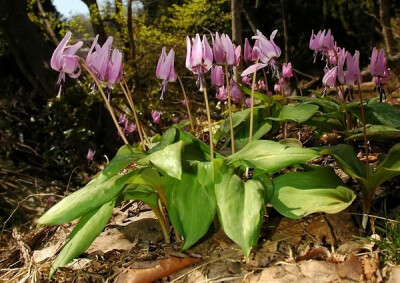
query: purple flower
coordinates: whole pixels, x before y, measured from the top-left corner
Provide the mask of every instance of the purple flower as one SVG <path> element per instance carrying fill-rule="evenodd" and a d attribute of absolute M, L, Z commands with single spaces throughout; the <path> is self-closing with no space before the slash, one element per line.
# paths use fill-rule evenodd
<path fill-rule="evenodd" d="M 279 47 L 275 44 L 274 40 L 273 40 L 278 30 L 275 30 L 271 33 L 269 41 L 258 29 L 257 31 L 257 35 L 252 37 L 252 38 L 257 40 L 253 48 L 253 52 L 256 52 L 257 56 L 262 63 L 257 63 L 247 68 L 240 76 L 245 76 L 253 73 L 260 69 L 265 67 L 269 65 L 274 69 L 276 69 L 276 65 L 275 60 L 281 55 L 281 51 Z"/>
<path fill-rule="evenodd" d="M 355 51 L 355 53 L 354 57 L 348 52 L 338 54 L 337 77 L 339 81 L 341 84 L 345 84 L 349 86 L 351 86 L 357 83 L 361 83 L 362 78 L 361 75 L 359 65 L 359 55 L 360 55 L 359 51 Z M 346 71 L 344 71 L 344 64 L 346 61 Z"/>
<path fill-rule="evenodd" d="M 327 56 L 329 56 L 329 50 L 336 49 L 333 35 L 331 35 L 331 31 L 330 28 L 326 34 L 325 33 L 325 28 L 323 31 L 319 31 L 316 36 L 313 30 L 309 43 L 309 47 L 310 49 L 315 51 L 314 54 L 314 63 L 318 52 L 322 52 L 322 57 Z"/>
<path fill-rule="evenodd" d="M 87 155 L 86 154 L 86 159 L 89 161 L 93 161 L 94 156 L 96 151 L 94 151 L 91 149 L 89 149 Z"/>
<path fill-rule="evenodd" d="M 213 66 L 211 70 L 211 83 L 216 86 L 220 86 L 224 85 L 224 74 L 222 66 Z"/>
<path fill-rule="evenodd" d="M 67 44 L 71 37 L 71 32 L 67 32 L 63 39 L 54 51 L 50 62 L 52 68 L 60 73 L 57 82 L 57 86 L 59 86 L 59 89 L 57 97 L 61 97 L 60 96 L 62 89 L 62 87 L 65 81 L 65 74 L 67 74 L 72 78 L 78 78 L 81 72 L 81 68 L 79 64 L 79 57 L 75 55 L 76 51 L 82 46 L 83 42 L 80 41 L 73 45 L 67 45 Z"/>
<path fill-rule="evenodd" d="M 125 124 L 127 120 L 125 115 L 122 115 L 122 113 L 119 117 L 119 119 L 118 123 L 121 124 Z"/>
<path fill-rule="evenodd" d="M 107 41 L 103 44 L 102 48 L 97 42 L 99 36 L 97 34 L 93 43 L 87 55 L 86 60 L 86 64 L 89 69 L 93 72 L 100 81 L 105 82 L 107 79 L 107 72 L 109 68 L 109 63 L 112 43 L 114 38 L 108 37 Z"/>
<path fill-rule="evenodd" d="M 329 87 L 332 88 L 336 86 L 336 82 L 337 74 L 338 67 L 336 66 L 329 70 L 330 69 L 328 69 L 323 78 L 322 81 L 324 85 Z"/>
<path fill-rule="evenodd" d="M 187 106 L 187 103 L 189 103 L 189 101 L 183 100 L 181 102 L 183 106 Z"/>
<path fill-rule="evenodd" d="M 221 101 L 225 101 L 228 98 L 227 91 L 224 85 L 220 86 L 217 90 L 216 94 L 216 98 Z"/>
<path fill-rule="evenodd" d="M 124 133 L 125 132 L 131 133 L 135 131 L 136 127 L 137 126 L 133 123 L 129 124 L 128 125 L 127 120 L 125 124 L 123 131 L 124 129 Z"/>
<path fill-rule="evenodd" d="M 156 70 L 156 77 L 162 80 L 161 92 L 162 90 L 161 97 L 159 98 L 163 99 L 163 95 L 167 87 L 167 83 L 170 82 L 175 82 L 177 79 L 177 74 L 174 69 L 174 57 L 175 53 L 173 49 L 170 50 L 167 57 L 166 51 L 166 47 L 163 47 L 162 50 L 161 54 L 159 58 Z"/>
<path fill-rule="evenodd" d="M 279 92 L 281 91 L 281 86 L 279 84 L 275 84 L 274 87 L 274 91 L 278 93 Z"/>
<path fill-rule="evenodd" d="M 248 96 L 245 100 L 245 104 L 247 108 L 250 108 L 251 106 L 251 98 L 249 97 Z"/>
<path fill-rule="evenodd" d="M 244 60 L 247 62 L 253 61 L 253 59 L 252 55 L 253 51 L 248 39 L 246 38 L 245 37 L 244 52 Z"/>
<path fill-rule="evenodd" d="M 386 62 L 385 53 L 383 48 L 378 51 L 374 46 L 371 58 L 370 71 L 373 76 L 381 78 L 390 76 L 389 75 L 389 70 L 386 64 Z"/>
<path fill-rule="evenodd" d="M 122 54 L 118 49 L 114 49 L 111 56 L 110 60 L 108 62 L 107 76 L 108 88 L 111 89 L 111 86 L 115 84 L 120 82 L 122 79 L 122 75 L 123 71 L 122 66 Z"/>
<path fill-rule="evenodd" d="M 240 101 L 243 97 L 241 92 L 238 86 L 232 78 L 230 81 L 231 95 L 232 101 L 235 103 L 239 103 Z"/>
<path fill-rule="evenodd" d="M 292 67 L 291 63 L 285 64 L 287 63 L 283 63 L 282 70 L 282 74 L 283 78 L 289 78 L 293 76 Z"/>
<path fill-rule="evenodd" d="M 229 65 L 233 65 L 235 60 L 234 47 L 231 40 L 228 35 L 224 34 L 223 33 L 220 37 L 217 31 L 214 39 L 212 36 L 214 58 L 216 63 L 221 65 L 225 64 L 225 62 Z"/>
<path fill-rule="evenodd" d="M 257 83 L 257 90 L 266 90 L 266 86 L 264 80 L 259 80 Z"/>
<path fill-rule="evenodd" d="M 159 111 L 153 110 L 151 113 L 152 118 L 153 122 L 153 123 L 157 124 L 160 123 L 161 115 L 161 113 Z"/>
<path fill-rule="evenodd" d="M 179 122 L 179 118 L 178 117 L 174 117 L 172 120 L 174 124 L 177 124 Z"/>
<path fill-rule="evenodd" d="M 242 83 L 243 83 L 248 86 L 251 86 L 251 78 L 248 76 L 243 76 L 242 79 Z"/>
<path fill-rule="evenodd" d="M 199 34 L 196 34 L 196 36 L 193 40 L 193 47 L 188 36 L 186 41 L 187 45 L 186 68 L 190 70 L 197 75 L 197 84 L 201 92 L 203 89 L 203 74 L 209 71 L 212 66 L 213 56 L 212 50 L 208 43 L 207 39 L 205 35 L 203 35 L 203 39 L 201 42 Z"/>

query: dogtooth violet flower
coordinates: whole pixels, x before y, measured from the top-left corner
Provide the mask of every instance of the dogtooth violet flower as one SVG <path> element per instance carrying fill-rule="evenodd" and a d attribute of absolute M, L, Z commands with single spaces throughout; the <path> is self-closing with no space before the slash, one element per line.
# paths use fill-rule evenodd
<path fill-rule="evenodd" d="M 98 39 L 98 35 L 97 34 L 87 55 L 85 62 L 87 67 L 96 75 L 97 79 L 104 83 L 107 79 L 107 73 L 109 66 L 110 55 L 113 39 L 110 35 L 102 47 L 97 43 Z"/>
<path fill-rule="evenodd" d="M 218 87 L 216 94 L 216 98 L 221 101 L 225 101 L 228 97 L 227 92 L 227 90 L 223 84 L 222 86 Z"/>
<path fill-rule="evenodd" d="M 86 159 L 89 161 L 93 161 L 94 156 L 96 151 L 91 150 L 93 149 L 88 149 L 87 156 L 86 154 Z"/>
<path fill-rule="evenodd" d="M 107 76 L 108 88 L 111 89 L 112 85 L 119 83 L 122 79 L 123 68 L 122 67 L 122 54 L 118 49 L 114 49 L 111 55 L 110 59 L 108 63 Z"/>
<path fill-rule="evenodd" d="M 163 47 L 157 64 L 156 73 L 157 78 L 162 80 L 161 91 L 161 95 L 160 99 L 163 99 L 164 92 L 166 91 L 168 82 L 175 82 L 177 79 L 177 74 L 174 69 L 174 59 L 175 53 L 173 49 L 172 48 L 169 52 L 167 56 L 166 51 L 166 47 Z"/>
<path fill-rule="evenodd" d="M 331 88 L 335 87 L 336 86 L 337 72 L 337 66 L 336 66 L 331 69 L 326 69 L 326 72 L 322 80 L 323 84 L 328 87 Z"/>
<path fill-rule="evenodd" d="M 362 79 L 362 78 L 359 66 L 359 58 L 360 54 L 359 51 L 355 51 L 355 53 L 353 57 L 349 52 L 347 52 L 343 55 L 339 56 L 338 68 L 337 73 L 338 71 L 338 79 L 340 83 L 345 84 L 350 87 L 356 84 L 357 83 L 361 83 Z M 344 56 L 346 59 L 346 71 L 344 71 L 343 66 Z"/>
<path fill-rule="evenodd" d="M 66 34 L 54 51 L 52 55 L 50 63 L 52 68 L 60 73 L 56 84 L 59 88 L 57 97 L 60 97 L 61 92 L 63 86 L 65 82 L 65 74 L 67 74 L 72 78 L 78 78 L 81 72 L 81 68 L 79 62 L 79 57 L 75 55 L 76 51 L 84 44 L 81 40 L 73 45 L 67 45 L 67 44 L 71 37 L 71 32 L 67 32 Z"/>
<path fill-rule="evenodd" d="M 211 83 L 216 86 L 220 86 L 224 85 L 225 78 L 222 66 L 213 66 L 211 70 Z"/>
<path fill-rule="evenodd" d="M 370 72 L 374 77 L 375 88 L 374 91 L 377 90 L 380 95 L 380 100 L 382 103 L 382 98 L 386 96 L 385 92 L 381 84 L 388 83 L 390 79 L 390 69 L 387 67 L 386 62 L 385 54 L 383 49 L 377 50 L 374 46 L 371 58 L 370 68 Z"/>
<path fill-rule="evenodd" d="M 157 124 L 160 123 L 161 115 L 161 113 L 159 111 L 153 110 L 151 113 L 152 118 L 153 122 L 153 123 Z"/>
<path fill-rule="evenodd" d="M 276 65 L 275 60 L 281 55 L 281 51 L 279 47 L 275 44 L 274 40 L 273 40 L 278 30 L 275 30 L 271 33 L 269 41 L 258 29 L 257 31 L 257 35 L 251 38 L 256 39 L 253 49 L 253 53 L 255 51 L 261 63 L 257 63 L 247 68 L 240 76 L 245 76 L 253 73 L 260 69 L 265 67 L 269 65 L 276 71 Z"/>
<path fill-rule="evenodd" d="M 282 70 L 282 74 L 283 78 L 289 78 L 293 76 L 292 67 L 291 63 L 283 63 Z"/>
<path fill-rule="evenodd" d="M 239 60 L 241 52 L 241 47 L 239 46 L 238 45 L 235 49 L 231 40 L 228 35 L 224 34 L 220 35 L 216 31 L 215 40 L 213 36 L 212 38 L 213 46 L 213 51 L 215 62 L 220 65 L 226 64 L 230 66 L 235 65 L 235 66 L 239 64 Z"/>
<path fill-rule="evenodd" d="M 212 66 L 213 59 L 213 55 L 212 50 L 209 44 L 205 35 L 203 35 L 203 39 L 201 42 L 199 34 L 196 34 L 196 38 L 192 40 L 194 45 L 192 47 L 191 41 L 188 36 L 186 40 L 187 47 L 186 64 L 186 68 L 190 70 L 197 75 L 197 85 L 200 91 L 203 91 L 203 74 L 209 71 Z"/>
<path fill-rule="evenodd" d="M 238 86 L 232 78 L 230 81 L 231 97 L 233 102 L 238 104 L 243 97 L 241 92 Z"/>
<path fill-rule="evenodd" d="M 309 48 L 314 51 L 314 63 L 318 52 L 321 52 L 323 58 L 325 56 L 328 56 L 329 52 L 327 51 L 334 49 L 335 47 L 334 37 L 333 36 L 330 29 L 325 33 L 325 29 L 322 31 L 320 31 L 315 35 L 313 30 L 309 43 Z"/>

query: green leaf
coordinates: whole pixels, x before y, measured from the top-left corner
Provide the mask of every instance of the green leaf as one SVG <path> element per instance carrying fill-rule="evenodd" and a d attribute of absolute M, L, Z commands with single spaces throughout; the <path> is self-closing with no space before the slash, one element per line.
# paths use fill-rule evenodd
<path fill-rule="evenodd" d="M 149 186 L 153 188 L 154 189 L 162 189 L 162 180 L 160 176 L 156 170 L 151 168 L 143 168 L 145 169 L 141 169 L 137 170 L 137 173 L 132 175 L 126 180 L 126 184 L 131 184 Z"/>
<path fill-rule="evenodd" d="M 165 191 L 168 203 L 168 211 L 169 217 L 173 225 L 183 237 L 185 242 L 181 250 L 186 250 L 200 239 L 207 231 L 216 214 L 216 203 L 214 191 L 213 174 L 213 165 L 209 162 L 197 162 L 189 167 L 185 167 L 180 180 L 169 176 L 165 176 Z"/>
<path fill-rule="evenodd" d="M 371 183 L 370 187 L 374 189 L 384 182 L 396 176 L 400 175 L 400 144 L 395 144 L 390 150 L 388 154 L 383 161 L 378 164 L 376 172 L 371 176 Z"/>
<path fill-rule="evenodd" d="M 218 208 L 218 213 L 221 224 L 227 236 L 240 246 L 247 258 L 249 255 L 252 247 L 257 243 L 260 233 L 261 226 L 265 209 L 264 200 L 264 187 L 260 181 L 256 180 L 250 180 L 244 183 L 239 176 L 235 175 L 233 169 L 224 164 L 220 168 L 219 173 L 216 177 L 215 192 Z"/>
<path fill-rule="evenodd" d="M 317 105 L 307 104 L 298 104 L 296 105 L 284 105 L 279 112 L 277 116 L 271 117 L 269 119 L 277 121 L 295 122 L 299 123 L 303 123 L 308 120 L 318 111 L 318 107 Z"/>
<path fill-rule="evenodd" d="M 120 172 L 125 168 L 132 162 L 137 160 L 147 155 L 140 151 L 134 150 L 130 145 L 125 145 L 120 148 L 115 156 L 98 176 L 98 177 L 91 182 L 99 184 L 113 177 Z"/>
<path fill-rule="evenodd" d="M 383 125 L 394 128 L 400 128 L 400 111 L 394 106 L 388 103 L 371 101 L 365 105 L 365 116 L 367 124 L 379 125 Z M 348 107 L 348 110 L 355 115 L 356 115 L 359 120 L 362 120 L 361 115 L 360 103 L 356 104 L 353 104 Z"/>
<path fill-rule="evenodd" d="M 336 213 L 348 207 L 355 198 L 355 194 L 350 189 L 346 188 L 338 176 L 334 173 L 333 168 L 327 167 L 315 167 L 311 171 L 303 172 L 294 172 L 281 175 L 273 180 L 274 192 L 270 202 L 276 210 L 286 217 L 290 218 L 297 219 L 316 212 Z"/>
<path fill-rule="evenodd" d="M 286 146 L 276 142 L 267 140 L 260 140 L 256 141 L 253 141 L 247 144 L 243 149 L 227 158 L 228 164 L 234 164 L 236 167 L 240 165 L 262 170 L 268 173 L 272 173 L 284 168 L 295 164 L 307 162 L 319 156 L 319 154 L 315 151 L 310 149 Z"/>
<path fill-rule="evenodd" d="M 329 100 L 325 98 L 315 98 L 304 96 L 290 96 L 292 97 L 287 97 L 288 99 L 295 100 L 299 100 L 304 102 L 305 103 L 318 105 L 321 111 L 325 113 L 334 112 L 340 111 L 340 107 L 338 103 L 334 101 Z"/>
<path fill-rule="evenodd" d="M 124 190 L 123 195 L 124 200 L 135 200 L 142 201 L 148 205 L 152 209 L 158 209 L 158 196 L 154 189 L 148 186 L 142 185 L 130 185 Z"/>
<path fill-rule="evenodd" d="M 362 179 L 366 179 L 366 165 L 360 161 L 356 155 L 354 148 L 352 146 L 345 144 L 340 144 L 335 146 L 325 147 L 320 151 L 320 154 L 327 155 L 331 155 L 335 160 L 338 165 L 346 174 L 359 180 Z"/>
<path fill-rule="evenodd" d="M 138 173 L 134 171 L 124 175 L 117 175 L 100 184 L 92 183 L 66 197 L 52 207 L 38 220 L 38 224 L 55 225 L 61 224 L 75 219 L 86 214 L 91 211 L 114 199 L 122 190 L 126 184 L 126 181 L 133 175 Z"/>
<path fill-rule="evenodd" d="M 149 166 L 153 166 L 159 170 L 165 175 L 168 175 L 175 178 L 180 179 L 182 173 L 181 154 L 184 142 L 180 141 L 173 144 L 167 146 L 160 150 L 154 152 L 149 155 L 148 156 L 137 161 L 138 165 Z"/>
<path fill-rule="evenodd" d="M 71 261 L 71 260 L 85 251 L 102 231 L 107 222 L 110 217 L 115 204 L 115 199 L 104 204 L 100 207 L 93 210 L 83 216 L 82 217 L 69 236 L 67 241 L 64 246 L 62 250 L 53 264 L 50 270 L 49 278 L 51 278 L 55 271 L 58 267 L 66 264 Z"/>
<path fill-rule="evenodd" d="M 392 127 L 381 125 L 367 125 L 366 127 L 366 131 L 368 140 L 381 141 L 386 140 L 390 140 L 395 139 L 400 137 L 400 130 Z M 356 129 L 347 131 L 347 132 L 349 136 L 345 139 L 348 140 L 362 140 L 364 137 L 363 132 L 363 128 L 358 128 L 360 129 Z"/>
<path fill-rule="evenodd" d="M 286 138 L 279 141 L 279 143 L 283 145 L 288 146 L 302 148 L 303 146 L 302 142 L 297 139 L 291 138 Z"/>

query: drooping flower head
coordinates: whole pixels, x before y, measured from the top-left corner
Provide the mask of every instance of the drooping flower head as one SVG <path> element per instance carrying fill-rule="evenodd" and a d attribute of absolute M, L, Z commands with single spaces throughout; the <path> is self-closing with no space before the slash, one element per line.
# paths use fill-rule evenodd
<path fill-rule="evenodd" d="M 255 64 L 247 68 L 240 76 L 245 76 L 253 73 L 262 68 L 267 66 L 271 66 L 274 71 L 276 71 L 276 59 L 280 57 L 281 51 L 279 47 L 275 44 L 274 40 L 277 30 L 275 30 L 271 33 L 269 41 L 258 29 L 257 31 L 257 35 L 252 37 L 252 38 L 257 40 L 254 45 L 253 50 L 261 62 Z"/>
<path fill-rule="evenodd" d="M 309 43 L 309 48 L 314 51 L 314 63 L 318 52 L 322 53 L 322 57 L 329 56 L 329 51 L 335 48 L 335 44 L 333 35 L 331 34 L 331 30 L 329 29 L 326 33 L 325 29 L 322 31 L 320 31 L 315 35 L 313 30 Z"/>
<path fill-rule="evenodd" d="M 224 34 L 220 35 L 216 31 L 215 40 L 213 36 L 212 38 L 213 46 L 213 51 L 215 62 L 220 65 L 226 64 L 229 66 L 235 65 L 235 66 L 239 64 L 239 60 L 241 51 L 241 47 L 239 45 L 235 48 L 231 40 L 228 35 Z"/>
<path fill-rule="evenodd" d="M 221 101 L 225 101 L 228 97 L 227 92 L 227 90 L 223 84 L 222 86 L 218 87 L 217 90 L 216 94 L 216 98 Z"/>
<path fill-rule="evenodd" d="M 108 63 L 107 73 L 107 77 L 108 87 L 109 89 L 115 84 L 119 83 L 122 79 L 123 70 L 122 65 L 122 54 L 118 49 L 114 49 L 111 55 L 111 57 Z"/>
<path fill-rule="evenodd" d="M 282 77 L 285 78 L 289 78 L 293 76 L 292 67 L 291 63 L 283 63 L 282 70 Z"/>
<path fill-rule="evenodd" d="M 81 68 L 79 64 L 79 57 L 75 55 L 78 49 L 82 46 L 83 42 L 81 40 L 73 45 L 67 45 L 67 44 L 71 37 L 71 32 L 67 32 L 63 39 L 54 51 L 50 62 L 52 68 L 60 73 L 56 84 L 59 88 L 57 97 L 60 97 L 61 92 L 63 86 L 65 82 L 65 74 L 67 74 L 72 78 L 78 78 L 81 72 Z"/>
<path fill-rule="evenodd" d="M 153 110 L 151 113 L 152 118 L 153 122 L 153 123 L 157 124 L 160 123 L 161 115 L 161 113 L 159 111 Z"/>
<path fill-rule="evenodd" d="M 380 100 L 382 103 L 383 97 L 387 97 L 384 90 L 382 84 L 387 83 L 389 82 L 390 78 L 390 70 L 387 66 L 386 64 L 386 60 L 385 56 L 384 49 L 380 49 L 379 52 L 374 46 L 371 58 L 370 69 L 371 74 L 374 76 L 375 87 L 375 91 L 376 89 L 380 95 Z"/>
<path fill-rule="evenodd" d="M 112 43 L 113 39 L 110 35 L 102 47 L 97 43 L 99 35 L 96 35 L 92 45 L 88 53 L 85 61 L 86 65 L 96 76 L 99 81 L 104 82 L 107 80 L 107 72 L 109 67 L 109 63 Z"/>
<path fill-rule="evenodd" d="M 337 75 L 337 71 L 338 67 L 336 66 L 331 69 L 326 68 L 326 72 L 322 80 L 322 81 L 326 88 L 327 87 L 332 88 L 336 86 Z"/>
<path fill-rule="evenodd" d="M 232 78 L 230 81 L 230 88 L 231 92 L 230 92 L 232 100 L 236 104 L 240 102 L 243 98 L 242 94 L 238 86 Z"/>
<path fill-rule="evenodd" d="M 161 97 L 159 98 L 163 99 L 163 96 L 165 91 L 167 87 L 168 82 L 175 82 L 177 79 L 177 74 L 174 69 L 174 59 L 175 53 L 173 49 L 172 48 L 169 52 L 167 56 L 166 51 L 166 47 L 163 47 L 162 50 L 157 66 L 156 70 L 156 74 L 157 78 L 162 80 L 161 93 Z"/>
<path fill-rule="evenodd" d="M 209 71 L 212 66 L 213 58 L 213 54 L 211 48 L 208 43 L 207 39 L 205 35 L 203 35 L 203 39 L 201 42 L 199 34 L 196 34 L 196 38 L 192 40 L 194 45 L 192 47 L 191 41 L 188 36 L 186 41 L 187 45 L 186 68 L 190 70 L 197 75 L 197 84 L 200 90 L 203 91 L 203 74 Z"/>
<path fill-rule="evenodd" d="M 225 77 L 222 66 L 213 66 L 211 70 L 211 83 L 216 86 L 220 86 L 224 85 L 225 79 L 224 79 Z"/>
<path fill-rule="evenodd" d="M 245 37 L 244 52 L 244 57 L 243 57 L 245 61 L 245 62 L 249 62 L 253 61 L 253 55 L 252 57 L 253 51 L 253 50 L 250 44 L 248 39 L 246 38 Z"/>
<path fill-rule="evenodd" d="M 342 54 L 338 54 L 338 66 L 337 70 L 338 74 L 337 75 L 338 79 L 341 84 L 345 84 L 349 87 L 351 87 L 357 83 L 361 83 L 362 78 L 359 66 L 359 55 L 360 55 L 359 51 L 355 51 L 354 57 L 353 55 L 352 57 L 350 53 L 346 51 L 346 52 Z M 344 64 L 346 61 L 346 70 L 344 70 Z"/>
<path fill-rule="evenodd" d="M 86 154 L 86 159 L 89 161 L 93 161 L 94 156 L 96 151 L 91 150 L 93 149 L 88 149 L 87 156 Z"/>

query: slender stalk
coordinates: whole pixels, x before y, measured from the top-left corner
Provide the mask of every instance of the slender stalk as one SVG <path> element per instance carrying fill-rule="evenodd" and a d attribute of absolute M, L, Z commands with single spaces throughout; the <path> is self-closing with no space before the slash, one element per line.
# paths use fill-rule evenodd
<path fill-rule="evenodd" d="M 250 116 L 250 121 L 249 138 L 249 142 L 252 141 L 253 134 L 254 114 L 254 95 L 256 79 L 256 72 L 254 72 L 253 75 L 252 81 L 251 98 Z"/>
<path fill-rule="evenodd" d="M 96 77 L 86 65 L 85 63 L 82 63 L 82 65 L 94 80 L 95 83 L 98 89 L 102 96 L 108 110 L 119 133 L 125 144 L 129 144 L 122 130 L 119 125 L 111 106 L 102 88 L 100 83 Z"/>
<path fill-rule="evenodd" d="M 228 102 L 228 109 L 230 125 L 231 144 L 231 151 L 233 155 L 235 152 L 235 144 L 234 137 L 233 124 L 231 100 L 230 83 L 228 73 L 228 68 L 227 63 L 224 64 L 225 70 L 225 75 L 227 88 Z"/>
<path fill-rule="evenodd" d="M 286 96 L 284 92 L 283 85 L 279 82 L 280 89 L 283 100 L 282 103 L 284 105 L 286 105 Z M 287 136 L 287 123 L 285 122 L 283 122 L 282 125 L 283 138 L 285 139 Z"/>
<path fill-rule="evenodd" d="M 262 71 L 263 69 L 263 75 L 265 83 L 267 98 L 268 96 L 268 109 L 267 107 L 268 112 L 268 116 L 271 116 L 271 111 L 270 107 L 271 101 L 271 97 L 270 97 L 268 92 L 269 92 L 268 82 L 265 70 L 263 67 Z"/>
<path fill-rule="evenodd" d="M 363 128 L 363 133 L 365 148 L 366 162 L 367 172 L 367 181 L 369 184 L 370 177 L 369 158 L 369 153 L 367 136 L 366 129 L 366 124 L 365 111 L 363 103 L 362 94 L 359 82 L 358 85 L 358 89 L 360 98 L 361 108 L 361 112 Z"/>
<path fill-rule="evenodd" d="M 188 102 L 187 96 L 185 91 L 184 86 L 179 76 L 177 76 L 178 79 L 181 86 L 182 92 L 183 93 L 186 106 L 188 115 L 189 117 L 190 124 L 192 133 L 195 134 L 195 131 L 194 126 L 190 109 L 189 104 L 189 100 Z"/>
<path fill-rule="evenodd" d="M 153 210 L 158 219 L 159 220 L 163 235 L 165 239 L 165 241 L 168 245 L 170 243 L 170 239 L 169 234 L 168 227 L 165 216 L 164 215 L 161 210 L 158 201 L 158 205 L 157 207 L 153 207 Z"/>
<path fill-rule="evenodd" d="M 207 116 L 209 128 L 209 133 L 210 143 L 209 141 L 210 147 L 210 157 L 211 163 L 213 163 L 214 157 L 214 151 L 213 138 L 212 125 L 210 111 L 208 100 L 207 91 L 204 78 L 202 78 L 203 82 L 203 86 L 204 100 L 205 100 Z"/>
<path fill-rule="evenodd" d="M 121 81 L 120 84 L 120 86 L 123 92 L 124 93 L 132 112 L 133 113 L 137 128 L 139 135 L 141 146 L 144 152 L 146 149 L 144 143 L 142 132 L 142 129 L 139 121 L 137 115 L 133 101 L 128 88 L 126 90 L 124 86 Z"/>

